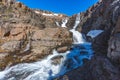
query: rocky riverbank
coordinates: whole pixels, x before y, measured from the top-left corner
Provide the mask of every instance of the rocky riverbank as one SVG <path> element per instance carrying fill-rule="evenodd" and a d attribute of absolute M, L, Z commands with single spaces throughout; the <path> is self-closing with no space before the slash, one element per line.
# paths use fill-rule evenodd
<path fill-rule="evenodd" d="M 81 22 L 79 25 L 78 30 L 85 34 L 88 41 L 92 42 L 93 50 L 95 51 L 95 55 L 93 57 L 90 61 L 85 62 L 84 66 L 78 68 L 65 74 L 63 77 L 56 79 L 57 80 L 120 80 L 120 76 L 119 78 L 120 72 L 120 42 L 120 36 L 119 32 L 120 24 L 120 1 L 118 0 L 101 0 L 87 10 L 86 12 L 81 13 L 83 18 L 82 17 Z M 90 31 L 94 31 L 95 30 L 99 30 L 103 31 L 102 33 L 95 37 L 94 38 L 94 34 L 98 34 L 95 32 L 90 33 Z"/>
<path fill-rule="evenodd" d="M 70 47 L 72 43 L 72 34 L 69 30 L 65 28 L 59 27 L 56 24 L 56 22 L 62 21 L 62 19 L 67 17 L 67 16 L 60 14 L 55 14 L 50 12 L 39 10 L 34 10 L 29 8 L 23 4 L 19 2 L 15 2 L 15 3 L 8 6 L 6 4 L 2 4 L 2 2 L 1 1 L 0 8 L 0 48 L 0 69 L 4 69 L 5 67 L 20 63 L 27 62 L 31 62 L 39 60 L 50 54 L 51 54 L 53 49 L 57 49 L 60 52 L 64 52 L 70 49 Z M 59 25 L 61 25 L 60 23 Z"/>
<path fill-rule="evenodd" d="M 84 64 L 76 69 L 70 71 L 65 74 L 64 75 L 57 78 L 54 80 L 120 80 L 120 76 L 119 78 L 120 72 L 120 36 L 119 32 L 120 24 L 120 0 L 99 0 L 98 2 L 89 8 L 86 12 L 82 12 L 77 14 L 70 17 L 67 16 L 63 14 L 58 14 L 42 10 L 32 9 L 29 8 L 23 4 L 19 2 L 9 3 L 10 5 L 9 6 L 2 2 L 0 2 L 0 70 L 2 70 L 8 66 L 11 66 L 20 63 L 32 62 L 40 60 L 51 54 L 52 54 L 52 50 L 55 49 L 59 52 L 64 52 L 68 50 L 70 50 L 70 46 L 71 46 L 73 41 L 72 38 L 72 34 L 71 32 L 76 32 L 78 34 L 77 35 L 73 33 L 74 39 L 75 37 L 74 41 L 78 41 L 76 40 L 76 36 L 80 35 L 79 36 L 78 38 L 82 36 L 79 34 L 80 31 L 84 36 L 83 36 L 87 41 L 92 43 L 92 48 L 94 51 L 94 55 L 91 60 L 83 60 Z M 53 63 L 58 64 L 60 60 L 63 57 L 59 56 L 57 58 L 53 59 Z M 26 63 L 25 66 L 29 66 Z M 70 29 L 74 29 L 70 31 L 69 32 Z"/>

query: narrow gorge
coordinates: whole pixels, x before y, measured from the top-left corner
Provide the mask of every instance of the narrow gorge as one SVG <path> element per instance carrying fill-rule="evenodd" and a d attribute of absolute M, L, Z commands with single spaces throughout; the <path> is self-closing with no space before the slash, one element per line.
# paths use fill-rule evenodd
<path fill-rule="evenodd" d="M 0 0 L 0 80 L 120 80 L 120 36 L 119 32 L 120 24 L 120 0 L 100 0 L 84 12 L 78 13 L 72 16 L 68 16 L 64 14 L 55 13 L 48 11 L 36 9 L 32 9 L 28 7 L 22 3 L 17 1 L 5 2 L 4 0 Z"/>

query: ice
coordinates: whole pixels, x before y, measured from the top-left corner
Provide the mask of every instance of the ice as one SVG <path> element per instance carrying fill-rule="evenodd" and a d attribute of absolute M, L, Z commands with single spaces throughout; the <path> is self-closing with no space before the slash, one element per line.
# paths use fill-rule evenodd
<path fill-rule="evenodd" d="M 102 30 L 92 30 L 88 32 L 87 35 L 88 36 L 92 37 L 90 38 L 95 38 L 96 37 L 104 31 Z"/>

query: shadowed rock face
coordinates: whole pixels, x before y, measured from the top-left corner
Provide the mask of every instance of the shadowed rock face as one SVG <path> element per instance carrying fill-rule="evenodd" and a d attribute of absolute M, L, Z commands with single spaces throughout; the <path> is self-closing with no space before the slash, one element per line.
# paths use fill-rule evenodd
<path fill-rule="evenodd" d="M 31 9 L 19 2 L 16 2 L 10 6 L 8 6 L 5 4 L 0 4 L 0 69 L 2 69 L 6 67 L 6 66 L 10 66 L 18 63 L 27 62 L 31 62 L 39 60 L 52 53 L 52 50 L 55 49 L 66 46 L 67 47 L 65 51 L 71 46 L 72 42 L 72 33 L 70 33 L 68 29 L 64 28 L 61 28 L 56 25 L 56 22 L 60 23 L 63 20 L 61 19 L 68 17 L 62 14 L 57 14 L 50 12 L 39 10 L 33 10 Z M 44 16 L 43 14 L 44 12 Z"/>
<path fill-rule="evenodd" d="M 92 46 L 94 51 L 95 51 L 95 55 L 93 57 L 90 61 L 86 62 L 85 63 L 82 67 L 80 67 L 77 69 L 71 71 L 67 73 L 63 76 L 55 80 L 120 80 L 119 74 L 120 76 L 120 69 L 119 71 L 120 65 L 120 35 L 119 31 L 120 25 L 120 1 L 118 0 L 101 0 L 87 10 L 85 13 L 82 13 L 83 16 L 82 17 L 81 22 L 78 27 L 77 27 L 79 31 L 81 31 L 86 35 L 86 39 L 91 42 L 92 42 Z M 92 30 L 103 30 L 103 32 L 99 35 L 94 38 L 91 38 L 87 36 L 87 33 Z"/>
<path fill-rule="evenodd" d="M 97 56 L 93 58 L 91 59 L 93 60 L 86 62 L 86 64 L 79 68 L 74 70 L 67 73 L 63 76 L 58 79 L 54 79 L 57 80 L 120 80 L 119 74 L 120 74 L 118 67 L 113 66 L 113 64 L 111 64 L 111 63 L 106 57 L 100 56 L 99 57 Z"/>
<path fill-rule="evenodd" d="M 120 28 L 119 30 L 120 26 L 120 17 L 119 17 L 115 27 L 113 31 L 112 35 L 109 41 L 108 53 L 107 56 L 115 63 L 116 63 L 120 64 L 120 32 L 119 34 Z"/>

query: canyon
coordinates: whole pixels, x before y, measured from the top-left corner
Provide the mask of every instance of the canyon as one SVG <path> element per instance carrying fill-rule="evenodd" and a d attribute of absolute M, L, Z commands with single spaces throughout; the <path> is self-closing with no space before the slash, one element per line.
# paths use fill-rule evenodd
<path fill-rule="evenodd" d="M 47 11 L 35 9 L 32 9 L 20 2 L 9 3 L 10 5 L 8 6 L 1 1 L 0 4 L 0 80 L 120 80 L 120 37 L 119 29 L 120 27 L 120 0 L 100 0 L 92 6 L 87 10 L 85 12 L 81 12 L 72 16 L 68 16 L 64 14 L 55 13 Z"/>

